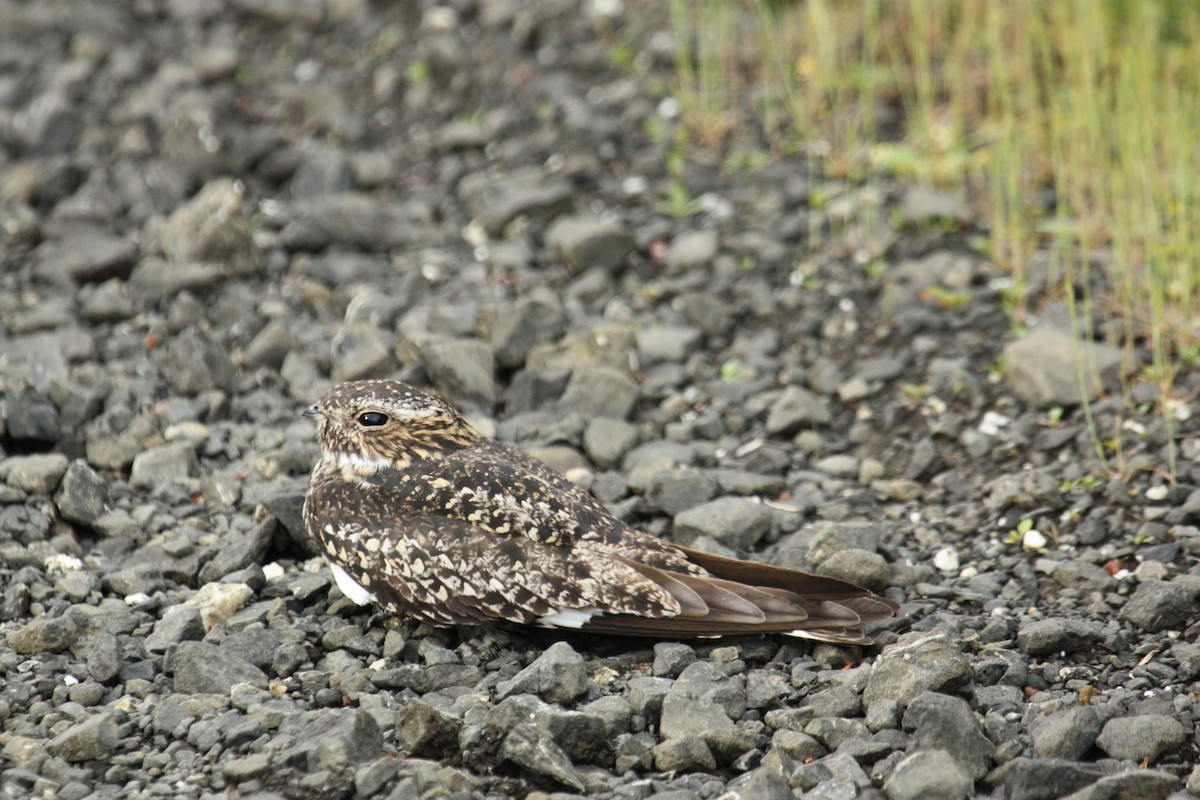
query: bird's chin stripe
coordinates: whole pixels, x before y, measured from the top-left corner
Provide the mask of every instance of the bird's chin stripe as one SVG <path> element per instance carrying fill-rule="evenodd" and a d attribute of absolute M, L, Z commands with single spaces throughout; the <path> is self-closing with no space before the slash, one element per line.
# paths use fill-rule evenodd
<path fill-rule="evenodd" d="M 596 609 L 567 609 L 537 618 L 537 623 L 542 625 L 565 628 L 579 629 L 594 617 L 602 614 Z"/>
<path fill-rule="evenodd" d="M 358 472 L 367 472 L 374 473 L 391 466 L 393 462 L 389 459 L 383 458 L 368 458 L 354 453 L 340 452 L 335 455 L 337 468 L 344 470 L 349 469 Z"/>
<path fill-rule="evenodd" d="M 375 601 L 374 595 L 350 576 L 343 567 L 334 563 L 330 563 L 331 570 L 334 576 L 337 586 L 346 597 L 358 605 L 366 605 Z"/>

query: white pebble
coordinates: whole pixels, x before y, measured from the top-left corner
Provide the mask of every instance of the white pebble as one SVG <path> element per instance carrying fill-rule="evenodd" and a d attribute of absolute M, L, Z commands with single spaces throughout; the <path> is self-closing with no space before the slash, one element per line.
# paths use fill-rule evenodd
<path fill-rule="evenodd" d="M 984 435 L 993 436 L 997 435 L 1003 427 L 1007 426 L 1010 422 L 1010 418 L 1006 416 L 993 411 L 988 411 L 984 415 L 978 427 L 978 431 Z"/>
<path fill-rule="evenodd" d="M 1164 485 L 1156 485 L 1147 488 L 1144 494 L 1147 499 L 1153 501 L 1160 501 L 1166 499 L 1169 493 L 1168 488 Z"/>
<path fill-rule="evenodd" d="M 1048 539 L 1036 529 L 1031 529 L 1023 535 L 1022 542 L 1022 546 L 1028 550 L 1040 550 L 1045 548 L 1048 543 Z"/>
<path fill-rule="evenodd" d="M 139 605 L 146 602 L 150 599 L 149 595 L 143 592 L 137 592 L 123 598 L 126 605 L 133 606 Z"/>
<path fill-rule="evenodd" d="M 76 571 L 83 568 L 83 562 L 77 557 L 67 554 L 55 554 L 44 559 L 44 565 L 47 571 L 53 573 L 59 572 L 64 573 L 70 571 Z"/>
<path fill-rule="evenodd" d="M 939 570 L 943 572 L 957 572 L 960 567 L 960 560 L 956 550 L 951 547 L 944 547 L 937 551 L 933 558 L 933 565 Z"/>
<path fill-rule="evenodd" d="M 263 567 L 263 572 L 264 576 L 268 581 L 282 577 L 285 573 L 284 568 L 276 562 L 271 562 Z"/>

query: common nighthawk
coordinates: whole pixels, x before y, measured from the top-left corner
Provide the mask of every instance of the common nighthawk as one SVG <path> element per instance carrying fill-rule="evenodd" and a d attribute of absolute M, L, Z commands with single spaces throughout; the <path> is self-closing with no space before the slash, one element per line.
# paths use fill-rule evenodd
<path fill-rule="evenodd" d="M 307 529 L 318 541 L 342 593 L 360 605 L 375 603 L 384 613 L 407 616 L 436 625 L 481 625 L 504 621 L 595 632 L 668 638 L 775 632 L 838 643 L 870 644 L 859 625 L 892 617 L 899 605 L 849 583 L 798 571 L 720 557 L 674 545 L 630 528 L 585 491 L 518 448 L 481 436 L 457 410 L 438 397 L 397 381 L 373 380 L 337 384 L 303 414 L 316 420 L 322 455 L 311 476 L 304 512 Z"/>

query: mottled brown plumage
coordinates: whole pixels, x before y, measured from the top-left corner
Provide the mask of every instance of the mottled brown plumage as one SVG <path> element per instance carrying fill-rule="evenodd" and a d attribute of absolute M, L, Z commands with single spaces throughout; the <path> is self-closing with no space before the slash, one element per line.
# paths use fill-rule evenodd
<path fill-rule="evenodd" d="M 375 602 L 383 611 L 441 625 L 475 625 L 503 621 L 631 635 L 677 637 L 776 632 L 841 643 L 868 644 L 860 624 L 892 617 L 898 604 L 842 581 L 781 568 L 723 558 L 679 547 L 629 528 L 589 494 L 515 447 L 480 436 L 451 405 L 434 396 L 397 381 L 361 381 L 337 385 L 304 413 L 316 419 L 322 455 L 313 472 L 304 511 L 307 529 L 318 540 L 342 591 L 360 604 Z"/>

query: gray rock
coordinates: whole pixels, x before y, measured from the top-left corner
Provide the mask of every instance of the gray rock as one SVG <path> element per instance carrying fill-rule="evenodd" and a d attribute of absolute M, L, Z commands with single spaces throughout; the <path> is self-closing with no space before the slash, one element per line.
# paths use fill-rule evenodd
<path fill-rule="evenodd" d="M 532 369 L 524 369 L 514 375 L 508 387 L 505 398 L 507 410 L 515 416 L 546 409 L 559 400 L 564 392 L 570 376 L 570 369 L 554 369 L 550 370 Z"/>
<path fill-rule="evenodd" d="M 626 326 L 606 324 L 567 334 L 560 341 L 536 346 L 531 349 L 526 359 L 526 368 L 543 370 L 562 369 L 575 370 L 587 365 L 608 367 L 627 373 L 630 369 L 635 340 L 633 332 Z"/>
<path fill-rule="evenodd" d="M 824 399 L 803 388 L 793 385 L 785 388 L 771 406 L 768 415 L 765 426 L 766 434 L 773 436 L 780 436 L 793 433 L 802 428 L 828 424 L 832 420 L 832 416 Z"/>
<path fill-rule="evenodd" d="M 584 783 L 566 755 L 549 736 L 539 731 L 531 725 L 523 724 L 515 727 L 505 737 L 498 752 L 498 759 L 502 762 L 508 762 L 527 770 L 531 773 L 551 779 L 578 792 L 585 792 Z"/>
<path fill-rule="evenodd" d="M 111 592 L 126 597 L 137 594 L 151 594 L 165 587 L 165 582 L 161 566 L 154 564 L 135 564 L 134 566 L 118 569 L 105 574 L 102 579 L 102 585 Z"/>
<path fill-rule="evenodd" d="M 264 559 L 271 542 L 277 531 L 277 523 L 273 518 L 269 518 L 244 534 L 231 532 L 220 539 L 216 554 L 200 569 L 199 578 L 202 583 L 218 581 L 224 576 L 252 565 L 260 564 Z"/>
<path fill-rule="evenodd" d="M 738 729 L 723 709 L 715 703 L 678 694 L 668 693 L 662 704 L 659 733 L 664 741 L 694 736 L 699 736 L 709 748 L 718 763 L 729 764 L 756 745 L 753 737 Z"/>
<path fill-rule="evenodd" d="M 26 391 L 8 394 L 4 409 L 4 431 L 9 439 L 18 442 L 53 443 L 59 440 L 62 430 L 62 426 L 59 411 L 52 401 L 36 393 Z"/>
<path fill-rule="evenodd" d="M 350 779 L 352 769 L 358 765 L 371 762 L 383 755 L 384 740 L 381 730 L 370 714 L 363 710 L 348 708 L 335 708 L 287 714 L 283 717 L 276 733 L 268 744 L 268 751 L 274 755 L 272 762 L 280 767 L 278 777 L 285 778 L 288 770 L 296 770 L 302 775 L 325 771 Z"/>
<path fill-rule="evenodd" d="M 677 325 L 665 327 L 654 327 L 637 331 L 636 338 L 640 364 L 643 368 L 662 363 L 679 363 L 686 362 L 689 356 L 696 352 L 704 335 L 698 328 Z"/>
<path fill-rule="evenodd" d="M 760 540 L 770 527 L 770 513 L 766 508 L 745 498 L 724 497 L 684 511 L 675 516 L 673 526 L 673 539 L 685 547 L 700 537 L 705 536 L 734 548 L 745 550 L 751 549 Z"/>
<path fill-rule="evenodd" d="M 60 514 L 66 520 L 83 525 L 90 526 L 106 511 L 110 498 L 108 485 L 84 460 L 74 460 L 67 468 L 54 499 Z"/>
<path fill-rule="evenodd" d="M 196 475 L 200 469 L 194 446 L 186 441 L 164 445 L 139 453 L 134 457 L 129 481 L 134 487 L 156 488 L 177 480 L 182 480 Z"/>
<path fill-rule="evenodd" d="M 685 231 L 676 236 L 671 243 L 667 252 L 668 273 L 677 274 L 693 268 L 708 265 L 717 255 L 719 242 L 717 231 L 709 229 L 703 230 Z"/>
<path fill-rule="evenodd" d="M 248 368 L 268 367 L 272 369 L 279 370 L 287 356 L 299 343 L 284 320 L 276 319 L 267 323 L 249 343 L 242 354 L 242 363 Z"/>
<path fill-rule="evenodd" d="M 962 800 L 972 794 L 973 781 L 946 751 L 933 749 L 914 752 L 901 759 L 883 786 L 884 794 L 891 800 L 923 800 L 928 797 L 940 800 Z"/>
<path fill-rule="evenodd" d="M 557 406 L 565 412 L 577 413 L 586 418 L 605 417 L 620 419 L 627 419 L 635 407 L 641 387 L 624 371 L 607 366 L 591 365 L 582 365 L 573 370 L 565 391 Z"/>
<path fill-rule="evenodd" d="M 1080 760 L 1095 745 L 1100 729 L 1100 719 L 1095 709 L 1090 706 L 1076 705 L 1038 719 L 1030 728 L 1034 756 L 1041 758 L 1060 758 L 1070 760 Z"/>
<path fill-rule="evenodd" d="M 120 738 L 118 726 L 112 715 L 107 713 L 89 717 L 69 727 L 48 743 L 47 747 L 51 752 L 70 763 L 74 763 L 104 760 L 118 745 Z"/>
<path fill-rule="evenodd" d="M 200 612 L 195 606 L 179 605 L 166 610 L 161 619 L 156 622 L 153 631 L 145 638 L 145 649 L 151 653 L 165 653 L 171 645 L 186 641 L 199 641 L 204 638 L 206 631 Z"/>
<path fill-rule="evenodd" d="M 256 273 L 259 267 L 258 249 L 254 243 L 251 222 L 244 206 L 244 190 L 241 183 L 228 178 L 220 178 L 207 184 L 189 201 L 175 210 L 163 224 L 160 233 L 160 245 L 169 259 L 176 262 L 218 262 L 226 266 L 233 274 L 244 275 Z"/>
<path fill-rule="evenodd" d="M 877 700 L 893 700 L 904 705 L 924 691 L 952 690 L 971 682 L 972 673 L 969 663 L 959 648 L 944 631 L 914 632 L 902 635 L 897 642 L 885 647 L 877 659 L 864 691 L 863 702 L 868 712 Z"/>
<path fill-rule="evenodd" d="M 710 749 L 701 736 L 692 734 L 665 741 L 654 747 L 652 751 L 656 770 L 663 772 L 674 772 L 678 773 L 699 771 L 710 772 L 716 769 L 716 762 Z"/>
<path fill-rule="evenodd" d="M 120 643 L 115 634 L 106 631 L 98 631 L 87 638 L 87 647 L 86 662 L 89 673 L 96 681 L 107 684 L 112 682 L 119 674 L 121 669 L 125 664 L 125 660 L 121 651 Z"/>
<path fill-rule="evenodd" d="M 626 697 L 621 695 L 607 695 L 584 705 L 579 709 L 582 714 L 602 719 L 605 727 L 604 738 L 610 740 L 629 731 L 633 713 L 632 706 Z"/>
<path fill-rule="evenodd" d="M 472 339 L 430 339 L 422 345 L 421 354 L 424 365 L 435 387 L 450 397 L 465 403 L 477 404 L 489 411 L 495 407 L 498 397 L 494 375 L 495 371 L 495 360 L 490 347 L 485 343 Z"/>
<path fill-rule="evenodd" d="M 1033 330 L 1004 347 L 1005 383 L 1025 403 L 1036 408 L 1077 405 L 1084 400 L 1094 399 L 1105 389 L 1115 387 L 1122 375 L 1127 373 L 1132 367 L 1127 355 L 1121 348 L 1090 342 L 1076 342 L 1069 333 L 1044 327 Z M 1077 351 L 1088 367 L 1082 396 L 1076 366 Z"/>
<path fill-rule="evenodd" d="M 557 251 L 573 272 L 577 273 L 592 268 L 597 268 L 609 273 L 618 274 L 635 246 L 634 238 L 615 221 L 590 215 L 560 217 L 547 229 L 545 237 L 546 243 Z"/>
<path fill-rule="evenodd" d="M 336 245 L 372 251 L 383 251 L 430 241 L 428 224 L 430 213 L 428 204 L 418 199 L 407 202 L 390 201 L 379 195 L 355 192 L 343 192 L 298 200 L 291 207 L 292 218 L 280 233 L 280 244 L 293 250 L 320 250 Z"/>
<path fill-rule="evenodd" d="M 397 367 L 392 354 L 392 336 L 372 324 L 365 322 L 354 322 L 343 325 L 334 336 L 330 343 L 331 361 L 331 375 L 334 381 L 346 381 L 385 377 Z"/>
<path fill-rule="evenodd" d="M 1060 618 L 1047 618 L 1024 623 L 1019 630 L 1017 638 L 1018 646 L 1022 651 L 1031 655 L 1039 656 L 1057 652 L 1085 652 L 1093 648 L 1103 637 L 1102 626 L 1098 623 L 1078 619 Z"/>
<path fill-rule="evenodd" d="M 1179 788 L 1179 777 L 1166 771 L 1144 770 L 1130 770 L 1104 777 L 1092 784 L 1062 799 L 1065 800 L 1167 800 Z"/>
<path fill-rule="evenodd" d="M 986 487 L 989 493 L 986 503 L 989 508 L 1000 509 L 1011 507 L 1026 509 L 1035 509 L 1043 507 L 1058 508 L 1063 507 L 1064 499 L 1057 480 L 1045 470 L 1029 470 L 1000 476 L 989 482 Z"/>
<path fill-rule="evenodd" d="M 396 736 L 402 746 L 413 755 L 425 757 L 440 758 L 451 756 L 458 751 L 458 739 L 462 724 L 460 720 L 418 699 L 408 701 L 402 710 L 395 726 Z"/>
<path fill-rule="evenodd" d="M 813 737 L 803 732 L 787 729 L 779 729 L 773 735 L 771 741 L 771 750 L 778 750 L 799 761 L 822 758 L 827 752 L 826 748 Z"/>
<path fill-rule="evenodd" d="M 760 767 L 749 772 L 738 781 L 739 788 L 737 789 L 740 800 L 792 800 L 795 796 L 786 778 L 778 772 L 764 767 Z"/>
<path fill-rule="evenodd" d="M 1169 582 L 1160 580 L 1146 580 L 1141 583 L 1119 612 L 1119 617 L 1142 630 L 1153 632 L 1169 628 L 1180 627 L 1193 618 L 1197 596 L 1196 584 L 1178 580 Z"/>
<path fill-rule="evenodd" d="M 39 617 L 14 630 L 10 630 L 7 634 L 8 645 L 17 653 L 28 655 L 59 652 L 68 648 L 76 641 L 79 632 L 75 622 L 69 616 L 61 617 Z"/>
<path fill-rule="evenodd" d="M 803 732 L 812 737 L 822 744 L 829 750 L 836 750 L 849 742 L 868 739 L 870 734 L 864 723 L 856 719 L 846 719 L 823 717 L 810 720 L 804 725 Z"/>
<path fill-rule="evenodd" d="M 239 374 L 238 369 L 224 348 L 206 333 L 194 327 L 186 330 L 178 336 L 170 338 L 162 350 L 159 369 L 168 384 L 177 392 L 184 395 L 196 395 L 212 389 L 219 389 L 228 393 L 236 390 Z"/>
<path fill-rule="evenodd" d="M 818 574 L 839 579 L 878 592 L 890 585 L 891 571 L 885 559 L 876 553 L 853 548 L 836 552 L 821 562 L 815 570 Z"/>
<path fill-rule="evenodd" d="M 293 543 L 310 556 L 316 556 L 321 554 L 317 543 L 307 532 L 303 519 L 304 491 L 299 491 L 272 495 L 262 499 L 262 505 L 269 514 L 274 517 Z"/>
<path fill-rule="evenodd" d="M 497 697 L 502 700 L 512 695 L 526 693 L 536 694 L 549 702 L 568 704 L 587 691 L 587 670 L 583 659 L 565 640 L 554 644 L 528 666 L 511 679 L 497 685 Z"/>
<path fill-rule="evenodd" d="M 87 461 L 92 465 L 104 469 L 123 469 L 130 466 L 134 458 L 148 446 L 153 446 L 162 440 L 156 424 L 149 414 L 128 415 L 121 410 L 113 410 L 94 420 L 87 428 L 85 447 Z"/>
<path fill-rule="evenodd" d="M 645 497 L 652 507 L 666 514 L 673 516 L 708 501 L 717 493 L 718 485 L 717 480 L 706 472 L 694 470 L 670 470 L 659 473 L 652 478 L 645 489 Z"/>
<path fill-rule="evenodd" d="M 909 747 L 914 750 L 942 750 L 949 754 L 966 775 L 975 780 L 982 778 L 988 772 L 996 747 L 984 734 L 980 723 L 964 699 L 934 692 L 923 692 L 911 700 L 903 716 L 902 725 L 912 731 Z"/>
<path fill-rule="evenodd" d="M 1058 800 L 1097 781 L 1103 774 L 1100 768 L 1093 764 L 1079 763 L 1062 759 L 1041 759 L 1018 757 L 998 768 L 987 780 L 1003 787 L 1005 797 L 1033 800 Z"/>
<path fill-rule="evenodd" d="M 850 686 L 843 686 L 835 685 L 810 695 L 806 704 L 811 709 L 815 717 L 835 717 L 840 718 L 862 716 L 862 699 L 860 693 Z"/>
<path fill-rule="evenodd" d="M 296 198 L 311 198 L 324 196 L 354 189 L 354 176 L 350 160 L 344 153 L 334 150 L 321 150 L 316 152 L 309 153 L 300 161 L 290 183 L 291 197 Z"/>
<path fill-rule="evenodd" d="M 208 693 L 228 696 L 233 686 L 240 683 L 246 683 L 260 689 L 266 689 L 267 676 L 258 668 L 241 657 L 209 643 L 194 641 L 182 641 L 168 659 L 169 669 L 174 675 L 174 691 L 185 694 Z"/>
<path fill-rule="evenodd" d="M 529 353 L 535 346 L 551 342 L 561 335 L 566 323 L 566 312 L 560 299 L 550 292 L 541 292 L 491 309 L 484 316 L 481 327 L 494 353 L 496 364 L 505 369 L 518 367 L 524 364 Z"/>
<path fill-rule="evenodd" d="M 638 427 L 623 420 L 606 417 L 597 417 L 588 421 L 583 436 L 583 447 L 588 456 L 599 469 L 607 470 L 617 466 L 628 452 L 637 442 L 640 435 Z"/>
<path fill-rule="evenodd" d="M 81 227 L 51 245 L 39 248 L 37 271 L 48 276 L 64 276 L 78 283 L 96 283 L 116 278 L 128 278 L 137 259 L 138 251 L 136 245 L 126 239 L 91 227 Z"/>
<path fill-rule="evenodd" d="M 208 293 L 226 279 L 225 269 L 220 263 L 212 262 L 190 263 L 176 263 L 157 258 L 143 258 L 132 272 L 126 287 L 131 299 L 138 305 L 153 305 L 178 296 L 186 290 L 201 294 Z"/>
<path fill-rule="evenodd" d="M 1054 581 L 1067 588 L 1076 589 L 1083 591 L 1106 591 L 1115 586 L 1114 578 L 1102 567 L 1093 563 L 1077 560 L 1070 560 L 1055 563 L 1051 576 Z"/>
<path fill-rule="evenodd" d="M 6 477 L 7 485 L 29 493 L 48 495 L 56 489 L 67 470 L 68 462 L 66 456 L 58 453 L 48 453 L 23 456 L 12 456 L 0 463 L 0 470 Z"/>
<path fill-rule="evenodd" d="M 697 658 L 695 651 L 690 645 L 678 642 L 659 642 L 654 645 L 654 658 L 652 663 L 651 670 L 654 676 L 676 677 L 689 665 L 696 662 Z"/>
<path fill-rule="evenodd" d="M 838 552 L 849 550 L 858 550 L 875 553 L 886 532 L 885 527 L 878 522 L 850 520 L 848 521 L 818 521 L 814 527 L 814 533 L 809 541 L 806 557 L 810 564 L 821 564 Z"/>
<path fill-rule="evenodd" d="M 1110 718 L 1102 728 L 1096 742 L 1100 749 L 1113 758 L 1140 761 L 1145 758 L 1154 763 L 1163 755 L 1182 746 L 1187 737 L 1187 732 L 1181 723 L 1173 717 L 1154 714 Z"/>
<path fill-rule="evenodd" d="M 458 185 L 458 194 L 470 212 L 483 226 L 491 236 L 499 236 L 507 225 L 519 216 L 538 221 L 548 221 L 569 210 L 572 204 L 573 192 L 567 183 L 559 178 L 548 177 L 538 167 L 522 167 L 505 173 L 477 172 L 464 176 Z"/>

